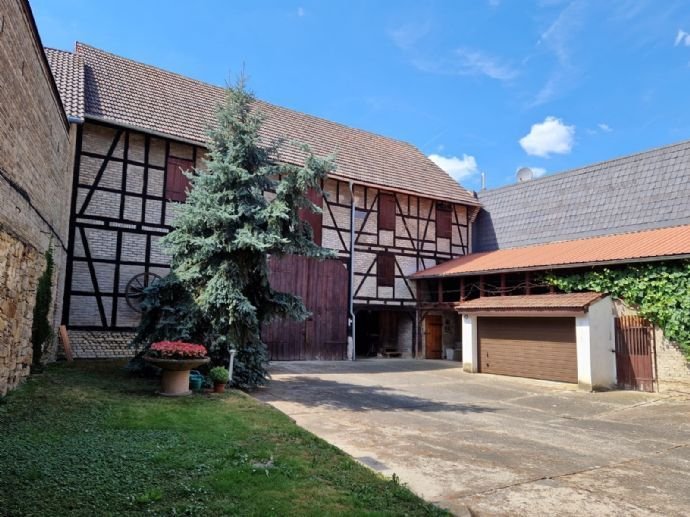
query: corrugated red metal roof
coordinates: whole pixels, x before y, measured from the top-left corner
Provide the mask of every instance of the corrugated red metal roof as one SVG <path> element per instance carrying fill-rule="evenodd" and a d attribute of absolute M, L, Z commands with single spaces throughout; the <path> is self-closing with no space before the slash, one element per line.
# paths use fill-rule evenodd
<path fill-rule="evenodd" d="M 468 301 L 455 304 L 455 309 L 461 313 L 484 312 L 500 312 L 517 311 L 521 312 L 578 311 L 583 311 L 590 305 L 604 296 L 602 293 L 590 292 L 582 292 L 580 293 L 550 294 L 510 296 L 491 296 L 478 298 Z"/>
<path fill-rule="evenodd" d="M 460 276 L 473 274 L 546 269 L 615 263 L 673 258 L 690 258 L 690 225 L 679 226 L 643 231 L 521 247 L 471 254 L 454 259 L 412 275 L 413 279 L 450 276 Z"/>

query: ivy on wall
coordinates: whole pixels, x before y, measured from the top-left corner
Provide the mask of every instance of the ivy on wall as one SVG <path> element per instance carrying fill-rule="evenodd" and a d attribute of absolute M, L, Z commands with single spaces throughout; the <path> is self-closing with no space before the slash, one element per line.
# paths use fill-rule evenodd
<path fill-rule="evenodd" d="M 679 345 L 686 358 L 690 361 L 690 261 L 675 261 L 632 265 L 614 269 L 604 268 L 567 275 L 560 275 L 556 273 L 550 273 L 545 276 L 545 280 L 564 292 L 582 291 L 593 291 L 604 292 L 629 304 L 635 306 L 641 315 L 663 330 L 666 337 Z"/>

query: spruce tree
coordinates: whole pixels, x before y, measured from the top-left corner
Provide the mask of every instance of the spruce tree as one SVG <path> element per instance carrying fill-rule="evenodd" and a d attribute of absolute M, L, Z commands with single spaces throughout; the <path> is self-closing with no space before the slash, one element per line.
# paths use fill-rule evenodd
<path fill-rule="evenodd" d="M 185 321 L 186 328 L 202 329 L 204 344 L 225 356 L 229 348 L 236 349 L 234 380 L 242 387 L 253 387 L 265 383 L 267 352 L 260 335 L 262 326 L 276 318 L 305 319 L 309 314 L 298 296 L 273 290 L 269 282 L 269 258 L 293 254 L 319 258 L 331 257 L 333 253 L 314 243 L 311 226 L 299 218 L 300 209 L 321 212 L 305 195 L 311 189 L 321 193 L 321 182 L 334 167 L 332 159 L 315 157 L 305 145 L 300 146 L 305 158 L 302 166 L 278 162 L 277 151 L 281 145 L 298 145 L 283 141 L 268 146 L 260 142 L 259 131 L 264 119 L 262 114 L 255 110 L 255 98 L 246 89 L 244 79 L 240 78 L 236 85 L 227 89 L 225 102 L 217 111 L 217 126 L 209 131 L 208 152 L 203 169 L 187 173 L 192 185 L 186 202 L 177 209 L 172 231 L 164 238 L 164 244 L 172 256 L 172 284 L 180 283 L 196 305 L 189 310 L 194 322 Z M 269 200 L 265 192 L 275 192 Z"/>

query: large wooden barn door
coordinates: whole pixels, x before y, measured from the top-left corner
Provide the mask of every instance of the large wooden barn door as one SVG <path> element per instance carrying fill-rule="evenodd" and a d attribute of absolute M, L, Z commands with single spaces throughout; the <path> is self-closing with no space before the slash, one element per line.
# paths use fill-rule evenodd
<path fill-rule="evenodd" d="M 298 256 L 288 256 L 279 260 L 271 259 L 270 284 L 277 290 L 296 294 L 302 298 L 307 308 L 313 314 L 304 322 L 284 321 L 277 321 L 263 328 L 262 337 L 268 347 L 270 360 L 343 360 L 347 358 L 347 344 L 348 278 L 347 269 L 341 261 L 335 259 L 322 261 Z"/>
<path fill-rule="evenodd" d="M 617 375 L 618 384 L 624 388 L 650 392 L 654 391 L 654 375 L 652 361 L 653 333 L 653 326 L 646 320 L 638 316 L 623 316 L 615 318 L 615 340 Z"/>

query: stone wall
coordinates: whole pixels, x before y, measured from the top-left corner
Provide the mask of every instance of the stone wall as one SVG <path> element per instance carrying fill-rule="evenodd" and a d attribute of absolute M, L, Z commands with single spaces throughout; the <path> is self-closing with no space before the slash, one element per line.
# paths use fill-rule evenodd
<path fill-rule="evenodd" d="M 71 179 L 69 171 L 69 160 L 72 147 L 68 126 L 27 2 L 11 0 L 0 0 L 0 200 L 0 324 L 0 396 L 19 384 L 28 374 L 32 358 L 30 339 L 36 283 L 44 268 L 44 254 L 50 245 L 54 252 L 56 271 L 53 291 L 55 295 L 54 314 L 59 314 L 59 304 L 66 254 Z"/>
<path fill-rule="evenodd" d="M 25 244 L 11 235 L 0 230 L 0 292 L 2 296 L 0 300 L 0 396 L 4 396 L 9 390 L 15 387 L 28 375 L 32 358 L 31 327 L 32 313 L 37 279 L 40 275 L 45 262 L 33 247 Z"/>
<path fill-rule="evenodd" d="M 129 346 L 134 336 L 134 332 L 100 331 L 78 331 L 74 330 L 69 332 L 71 346 L 76 357 L 87 358 L 107 359 L 133 357 L 139 349 Z"/>

